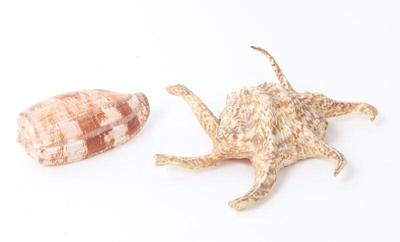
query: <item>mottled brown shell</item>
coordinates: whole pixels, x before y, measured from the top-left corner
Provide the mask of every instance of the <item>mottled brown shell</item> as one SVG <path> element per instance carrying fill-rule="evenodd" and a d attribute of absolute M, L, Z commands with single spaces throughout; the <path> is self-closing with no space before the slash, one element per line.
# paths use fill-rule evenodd
<path fill-rule="evenodd" d="M 86 91 L 72 92 L 56 96 L 43 101 L 29 108 L 20 114 L 18 121 L 18 140 L 26 150 L 28 154 L 44 165 L 58 165 L 65 164 L 84 159 L 108 150 L 121 144 L 129 140 L 142 128 L 148 117 L 149 113 L 149 105 L 146 97 L 143 93 L 129 94 L 122 94 L 104 90 L 84 90 Z"/>
<path fill-rule="evenodd" d="M 167 88 L 168 93 L 182 97 L 188 103 L 204 130 L 209 136 L 213 143 L 213 151 L 206 155 L 190 157 L 182 157 L 158 154 L 155 157 L 157 166 L 171 164 L 191 169 L 196 169 L 215 165 L 219 160 L 228 159 L 249 159 L 254 167 L 255 173 L 255 183 L 248 193 L 232 201 L 228 204 L 235 209 L 242 210 L 268 195 L 276 180 L 279 170 L 300 160 L 313 157 L 324 157 L 337 163 L 334 175 L 338 175 L 346 163 L 344 156 L 333 147 L 327 144 L 324 140 L 329 118 L 350 113 L 363 113 L 369 115 L 370 119 L 374 120 L 377 114 L 376 108 L 366 103 L 336 101 L 318 93 L 314 94 L 307 92 L 303 93 L 295 91 L 272 56 L 264 48 L 252 47 L 268 58 L 280 82 L 279 84 L 269 83 L 263 83 L 257 86 L 243 88 L 229 94 L 224 108 L 218 119 L 199 98 L 184 85 L 175 85 Z"/>

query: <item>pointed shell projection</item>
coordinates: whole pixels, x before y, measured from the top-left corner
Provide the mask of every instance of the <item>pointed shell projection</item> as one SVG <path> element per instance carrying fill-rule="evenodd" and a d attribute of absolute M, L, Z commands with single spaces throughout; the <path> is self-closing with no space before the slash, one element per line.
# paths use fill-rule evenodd
<path fill-rule="evenodd" d="M 122 94 L 104 90 L 84 90 L 86 91 L 73 92 L 59 95 L 41 102 L 29 108 L 20 114 L 18 120 L 18 140 L 26 150 L 28 154 L 41 163 L 45 165 L 60 165 L 69 163 L 87 158 L 103 152 L 126 142 L 136 135 L 143 126 L 147 119 L 149 114 L 149 105 L 146 97 L 143 93 L 127 94 Z"/>

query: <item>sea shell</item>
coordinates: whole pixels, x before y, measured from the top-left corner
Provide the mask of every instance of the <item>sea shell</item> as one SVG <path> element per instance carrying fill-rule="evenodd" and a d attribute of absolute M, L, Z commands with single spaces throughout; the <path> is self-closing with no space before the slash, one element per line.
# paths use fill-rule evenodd
<path fill-rule="evenodd" d="M 313 157 L 322 157 L 333 161 L 337 164 L 334 175 L 338 175 L 346 163 L 344 156 L 337 150 L 328 144 L 324 140 L 328 124 L 327 119 L 333 117 L 354 113 L 362 113 L 368 115 L 373 121 L 377 114 L 377 109 L 371 105 L 361 102 L 346 102 L 333 100 L 320 93 L 299 92 L 293 89 L 273 57 L 265 50 L 258 47 L 251 47 L 263 54 L 270 61 L 280 83 L 262 83 L 256 86 L 246 87 L 229 94 L 224 109 L 219 117 L 213 114 L 207 106 L 193 92 L 183 85 L 168 86 L 167 91 L 173 95 L 179 96 L 188 103 L 204 130 L 209 136 L 213 143 L 213 151 L 206 155 L 190 157 L 182 157 L 159 154 L 155 155 L 156 165 L 176 165 L 191 169 L 197 169 L 216 165 L 219 160 L 226 160 L 249 159 L 254 167 L 256 180 L 251 189 L 243 196 L 231 201 L 229 205 L 235 209 L 242 210 L 248 207 L 265 197 L 269 194 L 280 170 L 301 160 Z"/>
<path fill-rule="evenodd" d="M 20 114 L 18 120 L 18 140 L 26 150 L 28 154 L 41 163 L 45 165 L 59 165 L 81 160 L 103 152 L 126 142 L 136 135 L 143 126 L 147 119 L 149 114 L 149 105 L 146 97 L 143 93 L 127 94 L 122 94 L 105 90 L 87 90 L 83 91 L 67 93 L 50 98 L 39 103 L 29 108 Z"/>

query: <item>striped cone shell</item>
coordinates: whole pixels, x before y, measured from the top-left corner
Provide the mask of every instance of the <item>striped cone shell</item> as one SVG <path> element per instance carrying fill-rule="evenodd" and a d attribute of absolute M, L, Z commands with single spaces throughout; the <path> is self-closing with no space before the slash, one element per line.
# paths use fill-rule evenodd
<path fill-rule="evenodd" d="M 29 108 L 20 114 L 18 120 L 18 140 L 26 150 L 28 154 L 41 163 L 45 165 L 60 165 L 69 163 L 87 158 L 103 152 L 126 142 L 136 135 L 143 126 L 147 119 L 149 114 L 149 105 L 146 97 L 143 93 L 127 94 L 122 94 L 104 90 L 87 90 L 83 91 L 66 93 L 43 101 Z"/>

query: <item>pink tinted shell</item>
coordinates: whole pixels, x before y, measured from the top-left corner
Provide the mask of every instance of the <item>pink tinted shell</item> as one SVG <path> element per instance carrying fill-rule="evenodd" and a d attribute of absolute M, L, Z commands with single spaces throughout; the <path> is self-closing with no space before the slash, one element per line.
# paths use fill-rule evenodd
<path fill-rule="evenodd" d="M 83 91 L 67 93 L 50 98 L 39 103 L 29 108 L 20 114 L 18 120 L 18 141 L 26 150 L 28 154 L 44 165 L 59 165 L 81 160 L 103 152 L 126 142 L 136 135 L 143 126 L 147 119 L 149 114 L 149 105 L 146 97 L 143 93 L 127 94 L 122 94 L 105 90 L 86 90 Z"/>

